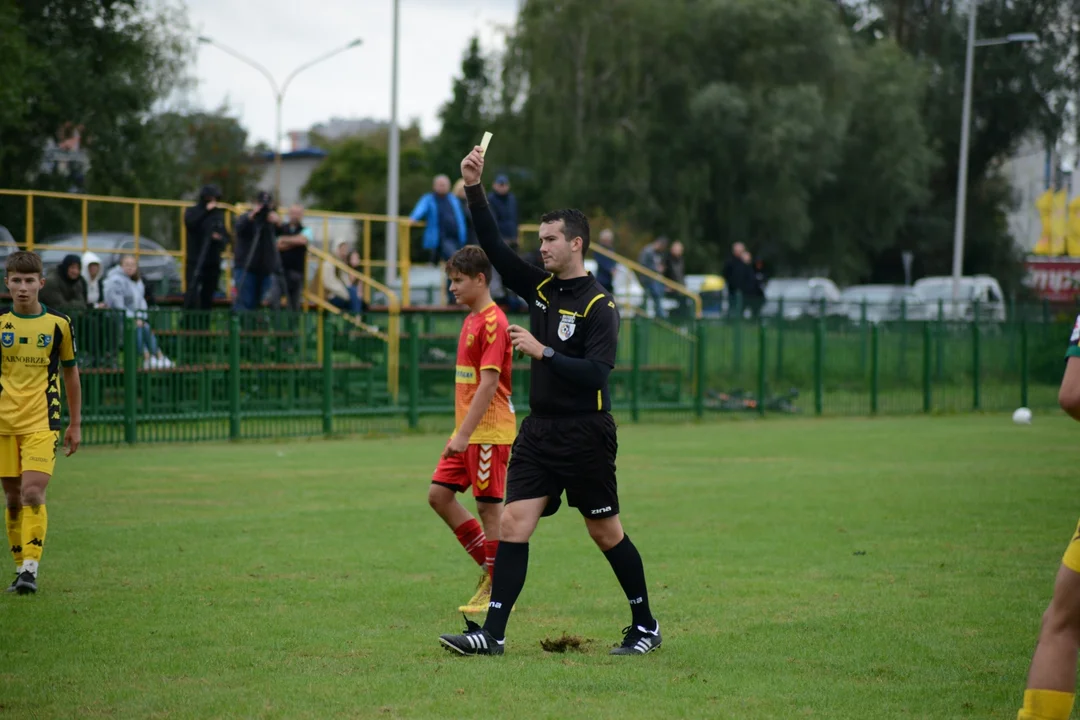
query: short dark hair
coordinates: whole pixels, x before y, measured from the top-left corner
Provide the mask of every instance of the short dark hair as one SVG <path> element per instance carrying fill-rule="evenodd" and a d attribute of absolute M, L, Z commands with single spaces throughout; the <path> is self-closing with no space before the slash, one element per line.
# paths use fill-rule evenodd
<path fill-rule="evenodd" d="M 475 278 L 480 275 L 484 276 L 486 284 L 490 285 L 492 274 L 492 267 L 489 259 L 483 249 L 475 245 L 468 245 L 456 251 L 446 262 L 446 270 L 448 275 L 452 272 L 456 272 L 471 278 Z"/>
<path fill-rule="evenodd" d="M 6 263 L 6 272 L 9 276 L 14 273 L 27 274 L 35 274 L 42 275 L 44 271 L 41 259 L 37 254 L 27 251 L 17 251 L 8 256 Z"/>
<path fill-rule="evenodd" d="M 563 221 L 564 227 L 564 234 L 568 242 L 577 236 L 582 238 L 582 254 L 587 253 L 590 242 L 590 229 L 588 220 L 584 213 L 576 209 L 561 209 L 544 213 L 540 219 L 542 224 Z"/>

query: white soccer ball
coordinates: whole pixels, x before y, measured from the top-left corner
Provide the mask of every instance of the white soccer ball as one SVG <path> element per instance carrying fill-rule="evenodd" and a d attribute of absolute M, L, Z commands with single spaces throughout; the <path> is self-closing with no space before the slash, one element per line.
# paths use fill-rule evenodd
<path fill-rule="evenodd" d="M 1012 418 L 1014 423 L 1028 425 L 1026 424 L 1031 424 L 1032 418 L 1032 411 L 1024 406 L 1014 411 Z"/>

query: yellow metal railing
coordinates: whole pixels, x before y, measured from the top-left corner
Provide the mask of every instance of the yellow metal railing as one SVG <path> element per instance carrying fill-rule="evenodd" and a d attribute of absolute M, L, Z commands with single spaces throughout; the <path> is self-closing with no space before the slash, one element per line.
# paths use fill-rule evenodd
<path fill-rule="evenodd" d="M 0 197 L 18 197 L 24 199 L 23 239 L 16 238 L 16 243 L 20 248 L 33 251 L 52 250 L 66 250 L 83 253 L 102 249 L 88 246 L 89 234 L 97 231 L 132 235 L 133 248 L 122 251 L 140 258 L 150 256 L 172 256 L 182 265 L 186 257 L 187 244 L 186 227 L 183 221 L 184 211 L 194 203 L 187 201 L 103 196 L 56 192 L 0 189 Z M 390 226 L 395 219 L 385 215 L 336 212 L 305 208 L 304 224 L 317 233 L 324 249 L 328 249 L 337 234 L 352 236 L 355 229 L 357 250 L 360 255 L 363 275 L 370 278 L 377 268 L 387 268 L 387 261 L 373 258 L 372 247 L 373 228 L 378 225 Z M 79 219 L 63 227 L 63 234 L 81 234 L 83 242 L 80 247 L 42 242 L 34 215 L 52 211 L 43 201 L 77 203 Z M 410 229 L 424 226 L 402 217 L 397 219 L 399 259 L 395 265 L 403 283 L 402 288 L 407 299 L 410 268 Z M 160 231 L 153 235 L 154 241 L 167 249 L 161 250 L 140 247 L 146 223 L 143 215 L 149 210 L 171 214 L 166 238 Z M 92 223 L 91 210 L 94 205 L 130 206 L 130 216 L 123 220 L 123 227 L 118 229 L 115 221 L 103 228 L 100 223 Z M 250 204 L 217 203 L 225 212 L 226 226 L 231 233 L 235 217 L 250 210 Z M 230 246 L 223 254 L 225 261 L 225 288 L 231 288 L 232 250 Z M 364 300 L 369 303 L 372 285 L 364 284 Z M 0 215 L 0 222 L 16 235 L 16 230 Z M 181 266 L 180 273 L 182 290 L 186 290 L 186 277 Z M 287 216 L 287 208 L 279 208 L 278 213 L 284 221 Z M 342 223 L 356 223 L 358 227 L 341 228 Z"/>
<path fill-rule="evenodd" d="M 703 307 L 700 294 L 691 291 L 685 286 L 675 282 L 664 276 L 648 268 L 597 243 L 590 243 L 590 251 L 612 259 L 632 272 L 636 274 L 659 282 L 669 289 L 688 298 L 694 303 L 695 311 L 695 317 L 702 318 Z M 530 234 L 538 234 L 540 225 L 519 225 L 519 242 L 524 246 L 525 238 Z M 643 288 L 647 293 L 647 289 Z"/>
<path fill-rule="evenodd" d="M 395 404 L 398 399 L 400 382 L 400 333 L 401 303 L 396 293 L 388 287 L 365 274 L 357 271 L 321 249 L 310 247 L 307 255 L 305 272 L 314 266 L 314 282 L 306 284 L 305 300 L 319 310 L 320 319 L 325 312 L 341 315 L 363 332 L 384 341 L 387 347 L 387 390 Z M 327 300 L 323 280 L 323 272 L 327 265 L 356 281 L 380 291 L 386 295 L 388 308 L 388 326 L 385 333 L 345 313 Z M 317 353 L 321 359 L 323 351 L 322 342 L 323 334 L 319 332 Z"/>
<path fill-rule="evenodd" d="M 133 237 L 133 248 L 122 251 L 140 258 L 146 256 L 170 256 L 176 258 L 182 266 L 186 257 L 187 241 L 183 213 L 193 203 L 177 200 L 98 196 L 56 192 L 0 189 L 0 197 L 21 197 L 25 199 L 24 239 L 17 245 L 28 250 L 76 250 L 70 246 L 43 243 L 36 237 L 35 214 L 45 212 L 44 201 L 80 203 L 79 231 L 83 240 L 81 252 L 96 249 L 88 247 L 88 238 L 91 231 L 91 208 L 96 204 L 113 206 L 128 205 L 131 209 L 130 220 L 120 232 L 114 227 L 105 227 L 101 231 L 131 233 Z M 407 217 L 394 218 L 384 215 L 305 209 L 304 224 L 319 233 L 323 251 L 329 250 L 336 236 L 356 234 L 362 272 L 357 274 L 367 279 L 363 287 L 363 299 L 370 304 L 372 288 L 383 289 L 372 278 L 374 271 L 388 267 L 387 261 L 373 258 L 372 247 L 373 227 L 380 224 L 389 229 L 392 223 L 397 223 L 397 261 L 395 266 L 401 281 L 399 308 L 410 306 L 411 230 L 424 227 L 424 223 L 413 222 Z M 591 249 L 614 260 L 636 274 L 661 283 L 667 288 L 692 300 L 699 318 L 703 309 L 700 295 L 673 281 L 597 244 L 592 244 Z M 159 250 L 140 247 L 145 220 L 143 214 L 149 211 L 157 212 L 157 224 L 153 237 L 165 249 Z M 236 216 L 250 209 L 250 205 L 218 203 L 224 209 L 227 228 L 231 231 Z M 225 251 L 225 287 L 231 289 L 232 247 Z M 524 224 L 519 227 L 519 239 L 538 234 L 539 225 Z M 186 273 L 180 268 L 181 288 L 186 291 Z M 341 223 L 356 223 L 358 227 L 341 230 Z M 283 220 L 287 215 L 285 207 L 278 210 Z M 5 218 L 0 215 L 0 225 L 5 225 Z M 65 233 L 74 234 L 74 226 Z M 163 223 L 167 230 L 160 231 Z"/>

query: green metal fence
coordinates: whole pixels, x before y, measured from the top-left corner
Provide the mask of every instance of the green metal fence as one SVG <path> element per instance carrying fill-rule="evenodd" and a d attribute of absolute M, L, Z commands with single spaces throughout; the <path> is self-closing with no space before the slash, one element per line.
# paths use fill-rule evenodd
<path fill-rule="evenodd" d="M 413 428 L 448 430 L 452 422 L 455 355 L 463 315 L 458 312 L 409 313 L 402 334 L 400 390 L 395 401 L 387 389 L 386 344 L 333 315 L 262 312 L 236 315 L 223 311 L 199 313 L 154 309 L 145 319 L 168 363 L 162 364 L 141 349 L 139 320 L 106 310 L 74 316 L 84 397 L 83 437 L 87 444 L 243 439 L 396 432 Z M 860 415 L 1011 410 L 1022 405 L 1038 409 L 1054 408 L 1072 317 L 1047 315 L 1037 308 L 1031 314 L 1016 313 L 1007 323 L 911 322 L 872 323 L 833 318 L 689 320 L 680 325 L 640 318 L 623 319 L 617 362 L 609 380 L 615 413 L 622 423 L 665 418 L 685 420 L 778 413 L 808 415 Z M 514 402 L 522 417 L 528 410 L 528 363 L 514 362 Z M 388 318 L 374 315 L 365 320 L 383 328 Z"/>

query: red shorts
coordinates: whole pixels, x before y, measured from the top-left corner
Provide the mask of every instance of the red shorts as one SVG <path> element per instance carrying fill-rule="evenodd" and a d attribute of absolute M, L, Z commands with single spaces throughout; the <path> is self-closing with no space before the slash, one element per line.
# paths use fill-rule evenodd
<path fill-rule="evenodd" d="M 465 452 L 441 459 L 434 472 L 432 482 L 449 487 L 457 492 L 465 492 L 471 485 L 474 497 L 488 498 L 500 501 L 504 498 L 507 466 L 511 449 L 511 445 L 470 444 Z"/>

